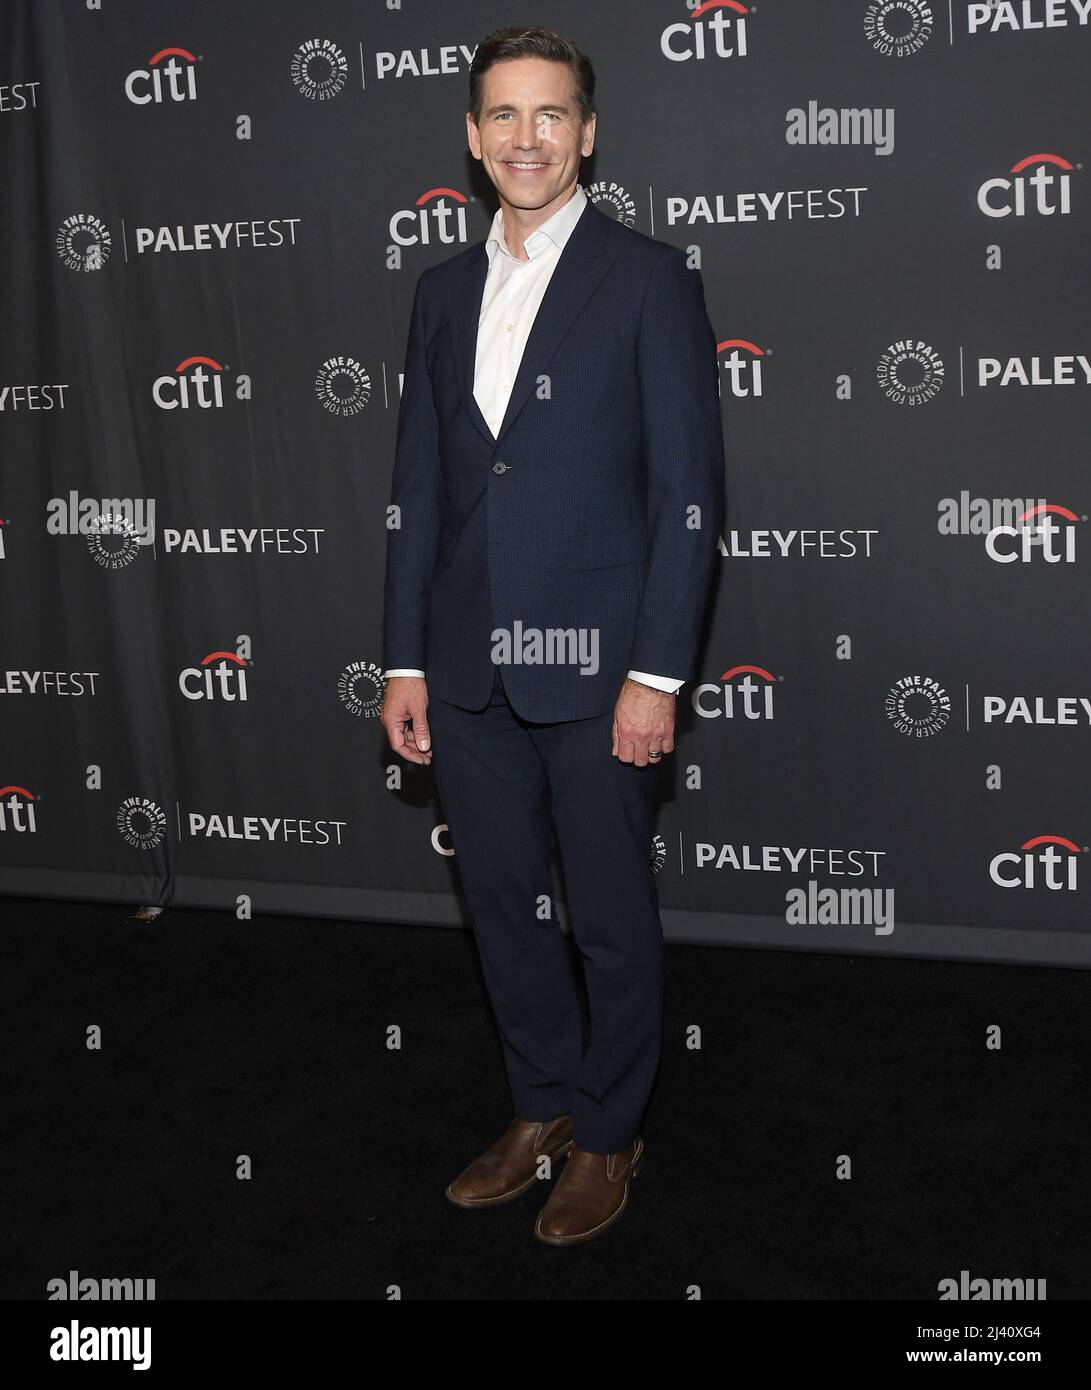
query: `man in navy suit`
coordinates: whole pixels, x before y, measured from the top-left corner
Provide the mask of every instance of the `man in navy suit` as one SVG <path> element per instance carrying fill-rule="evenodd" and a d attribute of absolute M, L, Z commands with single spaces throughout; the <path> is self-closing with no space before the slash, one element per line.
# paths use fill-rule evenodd
<path fill-rule="evenodd" d="M 385 726 L 392 748 L 410 762 L 433 765 L 500 1035 L 515 1115 L 505 1132 L 448 1186 L 448 1200 L 468 1209 L 505 1203 L 531 1187 L 548 1159 L 568 1158 L 534 1228 L 538 1239 L 557 1246 L 587 1241 L 620 1217 L 645 1151 L 640 1127 L 659 1060 L 662 1030 L 662 932 L 651 862 L 656 769 L 674 747 L 676 690 L 693 676 L 722 519 L 725 475 L 714 336 L 704 305 L 702 280 L 681 252 L 610 219 L 589 202 L 577 174 L 595 144 L 594 70 L 572 43 L 546 29 L 500 29 L 479 44 L 471 68 L 467 139 L 500 195 L 489 237 L 419 276 L 409 330 L 392 487 L 384 612 Z M 577 985 L 552 906 L 551 821 L 557 833 L 573 937 L 582 959 L 591 1033 L 584 1052 Z"/>

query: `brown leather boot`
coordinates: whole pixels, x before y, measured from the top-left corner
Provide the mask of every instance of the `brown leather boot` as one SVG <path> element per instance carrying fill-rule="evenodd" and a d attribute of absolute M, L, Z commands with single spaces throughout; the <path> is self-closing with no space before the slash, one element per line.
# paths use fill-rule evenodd
<path fill-rule="evenodd" d="M 633 1145 L 621 1153 L 605 1155 L 592 1153 L 573 1146 L 560 1176 L 535 1224 L 534 1233 L 539 1240 L 552 1245 L 569 1245 L 589 1240 L 607 1228 L 620 1217 L 627 1204 L 629 1181 L 638 1174 L 644 1158 L 644 1142 L 639 1136 Z"/>
<path fill-rule="evenodd" d="M 473 1208 L 504 1203 L 516 1198 L 536 1181 L 538 1160 L 545 1153 L 555 1162 L 571 1149 L 573 1128 L 571 1116 L 562 1116 L 549 1121 L 526 1121 L 514 1118 L 505 1133 L 466 1168 L 446 1189 L 446 1198 L 460 1207 Z"/>

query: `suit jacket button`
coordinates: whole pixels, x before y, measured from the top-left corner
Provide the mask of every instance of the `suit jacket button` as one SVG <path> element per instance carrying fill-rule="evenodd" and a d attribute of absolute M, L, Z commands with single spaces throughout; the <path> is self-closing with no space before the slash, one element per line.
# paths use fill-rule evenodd
<path fill-rule="evenodd" d="M 502 475 L 509 469 L 509 465 L 503 462 L 499 461 L 492 465 L 493 474 Z"/>

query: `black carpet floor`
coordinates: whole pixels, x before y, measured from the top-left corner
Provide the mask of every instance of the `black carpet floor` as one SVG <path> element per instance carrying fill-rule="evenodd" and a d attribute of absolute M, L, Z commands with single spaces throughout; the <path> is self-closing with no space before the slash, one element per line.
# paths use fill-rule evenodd
<path fill-rule="evenodd" d="M 664 1056 L 644 1131 L 648 1154 L 623 1219 L 594 1243 L 564 1251 L 544 1247 L 531 1236 L 545 1183 L 504 1208 L 465 1213 L 444 1201 L 444 1185 L 509 1123 L 510 1103 L 472 936 L 466 931 L 268 917 L 242 924 L 227 914 L 169 909 L 147 924 L 128 906 L 0 899 L 4 922 L 2 1186 L 6 1209 L 0 1297 L 42 1300 L 52 1277 L 155 1278 L 156 1299 L 387 1299 L 395 1286 L 405 1299 L 668 1299 L 868 1299 L 936 1299 L 944 1277 L 1046 1279 L 1049 1301 L 1090 1296 L 1087 972 L 683 946 L 668 946 Z M 986 1048 L 989 1026 L 1001 1029 L 1001 1049 Z M 249 1155 L 253 1175 L 237 1177 L 238 1156 Z M 93 1026 L 101 1029 L 101 1050 L 85 1045 Z M 840 1157 L 851 1159 L 851 1178 L 838 1178 Z"/>

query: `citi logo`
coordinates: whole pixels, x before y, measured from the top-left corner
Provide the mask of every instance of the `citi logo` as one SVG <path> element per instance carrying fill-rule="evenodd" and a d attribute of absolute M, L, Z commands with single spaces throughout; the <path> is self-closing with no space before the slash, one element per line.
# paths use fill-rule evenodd
<path fill-rule="evenodd" d="M 718 342 L 716 352 L 722 372 L 727 374 L 730 393 L 735 397 L 762 397 L 762 359 L 767 353 L 751 341 L 740 339 L 731 339 Z"/>
<path fill-rule="evenodd" d="M 391 217 L 389 227 L 391 241 L 402 247 L 429 245 L 434 241 L 446 245 L 465 243 L 467 239 L 465 207 L 469 200 L 465 195 L 453 189 L 441 186 L 430 189 L 418 197 L 413 208 L 398 211 Z"/>
<path fill-rule="evenodd" d="M 188 409 L 192 407 L 203 409 L 223 407 L 222 374 L 224 366 L 208 356 L 196 355 L 184 359 L 175 367 L 173 375 L 167 374 L 156 379 L 152 388 L 153 399 L 158 407 L 164 410 Z"/>
<path fill-rule="evenodd" d="M 766 669 L 755 665 L 737 665 L 723 672 L 720 678 L 721 684 L 708 683 L 697 686 L 691 696 L 692 707 L 700 717 L 711 719 L 773 720 L 774 716 L 774 688 L 780 679 Z"/>
<path fill-rule="evenodd" d="M 751 11 L 739 0 L 706 0 L 693 9 L 689 21 L 669 24 L 660 35 L 661 53 L 670 61 L 702 60 L 707 57 L 726 58 L 747 56 L 747 40 L 746 17 Z"/>
<path fill-rule="evenodd" d="M 992 882 L 1001 887 L 1031 889 L 1042 887 L 1052 891 L 1077 891 L 1078 883 L 1077 876 L 1079 857 L 1083 851 L 1070 839 L 1056 835 L 1040 835 L 1030 839 L 1021 846 L 1019 852 L 1004 852 L 996 855 L 990 863 L 989 872 Z"/>
<path fill-rule="evenodd" d="M 128 99 L 135 104 L 190 101 L 197 100 L 195 73 L 198 59 L 194 54 L 182 48 L 172 47 L 161 49 L 149 59 L 147 68 L 133 71 L 125 78 L 125 92 Z"/>
<path fill-rule="evenodd" d="M 36 833 L 35 803 L 37 798 L 24 787 L 14 784 L 9 784 L 0 789 L 0 833 Z"/>
<path fill-rule="evenodd" d="M 185 669 L 179 673 L 179 688 L 186 699 L 194 701 L 213 700 L 232 702 L 247 700 L 246 669 L 250 663 L 233 652 L 224 650 L 211 652 L 203 658 L 199 666 Z"/>
<path fill-rule="evenodd" d="M 1004 218 L 1011 215 L 1019 217 L 1030 215 L 1051 216 L 1057 214 L 1066 215 L 1071 212 L 1071 184 L 1070 173 L 1074 167 L 1067 159 L 1053 153 L 1036 153 L 1025 157 L 1012 166 L 1009 177 L 999 177 L 987 180 L 978 188 L 977 201 L 981 213 L 993 218 Z"/>
<path fill-rule="evenodd" d="M 1076 524 L 1084 519 L 1063 505 L 1046 503 L 1033 506 L 1020 516 L 1016 525 L 997 525 L 985 535 L 985 551 L 991 560 L 1001 564 L 1042 562 L 1050 564 L 1076 563 Z M 1065 523 L 1063 527 L 1056 522 L 1055 516 Z"/>

